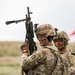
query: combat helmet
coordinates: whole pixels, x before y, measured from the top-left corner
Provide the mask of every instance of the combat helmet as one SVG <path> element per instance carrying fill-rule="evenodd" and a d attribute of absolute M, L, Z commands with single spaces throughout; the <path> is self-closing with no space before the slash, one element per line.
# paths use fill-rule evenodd
<path fill-rule="evenodd" d="M 50 24 L 40 24 L 42 25 L 38 25 L 35 33 L 37 34 L 35 35 L 44 35 L 46 39 L 49 35 L 51 39 L 52 36 L 52 38 L 57 35 L 56 34 L 57 29 L 51 26 L 53 25 Z M 42 39 L 42 38 L 41 37 L 41 39 Z"/>
<path fill-rule="evenodd" d="M 48 24 L 41 24 L 43 25 L 38 25 L 36 32 L 36 35 L 42 34 L 46 34 L 46 37 L 51 36 L 55 36 L 56 34 L 54 26 L 53 28 L 52 25 Z"/>
<path fill-rule="evenodd" d="M 54 41 L 59 38 L 63 39 L 64 43 L 66 44 L 64 45 L 67 45 L 69 40 L 70 40 L 66 32 L 64 31 L 60 31 L 57 33 L 57 37 L 54 38 Z"/>

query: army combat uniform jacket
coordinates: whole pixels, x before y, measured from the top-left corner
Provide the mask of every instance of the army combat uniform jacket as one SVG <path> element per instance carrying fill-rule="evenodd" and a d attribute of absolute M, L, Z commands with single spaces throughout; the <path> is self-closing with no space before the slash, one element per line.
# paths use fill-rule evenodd
<path fill-rule="evenodd" d="M 30 73 L 32 73 L 28 75 L 67 75 L 66 71 L 66 67 L 64 66 L 60 57 L 60 55 L 58 55 L 57 51 L 54 50 L 50 47 L 52 46 L 46 46 L 44 47 L 40 50 L 38 50 L 31 55 L 27 57 L 24 57 L 23 56 L 21 65 L 23 69 L 23 70 L 27 71 L 25 70 L 30 70 Z"/>
<path fill-rule="evenodd" d="M 71 54 L 71 51 L 70 50 L 66 50 L 64 53 L 60 53 L 63 60 L 63 62 L 66 67 L 68 72 L 67 71 L 68 74 L 66 75 L 75 75 L 75 56 Z"/>

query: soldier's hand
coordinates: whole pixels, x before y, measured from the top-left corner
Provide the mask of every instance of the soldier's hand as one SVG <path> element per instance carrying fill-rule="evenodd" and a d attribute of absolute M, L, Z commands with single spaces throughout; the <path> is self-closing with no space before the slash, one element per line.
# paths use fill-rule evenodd
<path fill-rule="evenodd" d="M 20 48 L 22 52 L 22 54 L 21 58 L 23 59 L 23 58 L 28 56 L 29 48 L 29 43 L 25 42 L 24 42 L 23 46 L 22 44 Z"/>
<path fill-rule="evenodd" d="M 29 49 L 29 43 L 25 42 L 23 43 L 25 44 L 21 45 L 20 50 L 21 48 L 22 52 L 27 52 Z"/>

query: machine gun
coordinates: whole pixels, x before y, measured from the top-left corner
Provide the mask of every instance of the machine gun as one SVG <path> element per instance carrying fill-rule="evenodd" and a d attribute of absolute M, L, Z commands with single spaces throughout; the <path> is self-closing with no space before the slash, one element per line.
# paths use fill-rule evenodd
<path fill-rule="evenodd" d="M 6 24 L 8 25 L 12 23 L 16 23 L 16 24 L 22 21 L 26 21 L 25 24 L 26 29 L 26 33 L 25 38 L 26 36 L 25 41 L 26 42 L 30 43 L 29 44 L 29 46 L 30 56 L 36 49 L 37 51 L 37 47 L 35 42 L 34 41 L 34 37 L 33 26 L 33 22 L 31 20 L 30 14 L 31 14 L 33 13 L 29 11 L 29 7 L 27 7 L 27 10 L 26 19 L 16 20 L 11 21 L 7 21 Z M 22 68 L 22 75 L 25 75 L 23 73 L 24 71 L 23 70 Z M 35 28 L 37 28 L 37 25 L 39 24 L 35 24 Z M 27 73 L 25 74 L 28 75 L 28 71 L 24 72 Z"/>

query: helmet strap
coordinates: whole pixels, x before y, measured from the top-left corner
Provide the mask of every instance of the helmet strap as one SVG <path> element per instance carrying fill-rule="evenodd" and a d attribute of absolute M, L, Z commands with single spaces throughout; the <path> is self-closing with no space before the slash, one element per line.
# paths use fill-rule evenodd
<path fill-rule="evenodd" d="M 68 43 L 69 42 L 65 39 L 63 39 L 63 43 L 65 47 Z"/>
<path fill-rule="evenodd" d="M 48 36 L 47 38 L 50 43 L 53 39 L 55 37 L 53 36 Z"/>

